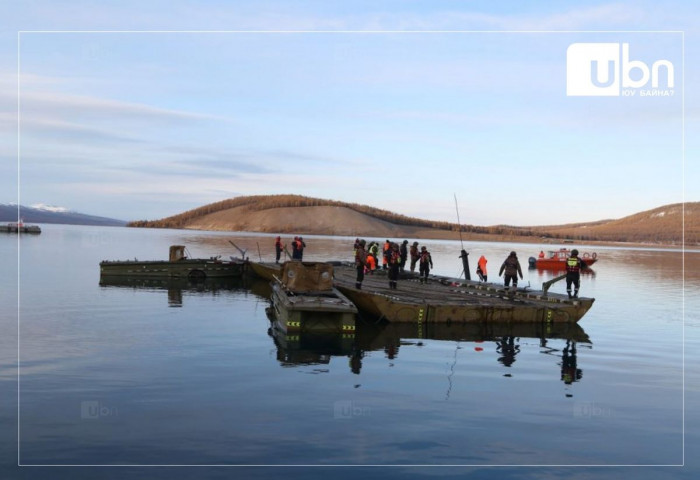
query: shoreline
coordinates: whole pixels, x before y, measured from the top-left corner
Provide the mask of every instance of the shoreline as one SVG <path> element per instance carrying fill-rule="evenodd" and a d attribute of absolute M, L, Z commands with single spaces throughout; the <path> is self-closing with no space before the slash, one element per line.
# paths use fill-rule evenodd
<path fill-rule="evenodd" d="M 626 242 L 607 240 L 587 240 L 544 238 L 527 236 L 501 235 L 491 234 L 473 234 L 462 232 L 462 241 L 478 241 L 500 243 L 523 243 L 543 245 L 552 245 L 552 247 L 561 248 L 567 246 L 585 245 L 613 247 L 676 249 L 700 253 L 700 245 L 688 245 L 663 243 Z M 250 234 L 275 235 L 303 235 L 325 236 L 364 237 L 377 238 L 387 236 L 379 234 L 338 233 L 304 231 L 276 232 L 243 230 L 209 229 L 185 227 L 178 229 L 183 230 L 207 232 L 228 233 L 244 232 Z M 460 240 L 459 232 L 438 230 L 434 231 L 421 230 L 410 233 L 398 230 L 387 237 L 423 240 L 451 240 L 456 241 Z M 179 230 L 166 227 L 151 227 L 127 226 L 127 228 L 135 228 L 146 229 L 150 228 L 174 230 Z"/>

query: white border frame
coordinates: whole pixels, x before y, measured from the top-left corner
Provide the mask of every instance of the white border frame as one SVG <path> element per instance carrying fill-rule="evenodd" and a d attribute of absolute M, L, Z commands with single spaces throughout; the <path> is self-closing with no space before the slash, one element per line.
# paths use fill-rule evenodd
<path fill-rule="evenodd" d="M 685 30 L 17 30 L 17 207 L 18 219 L 20 213 L 21 169 L 21 34 L 63 34 L 67 33 L 88 34 L 171 34 L 175 33 L 196 34 L 268 34 L 272 33 L 291 34 L 588 34 L 681 34 L 681 100 L 682 130 L 681 134 L 682 180 L 682 335 L 682 464 L 493 464 L 362 464 L 115 464 L 22 464 L 20 446 L 21 417 L 20 398 L 20 337 L 20 237 L 18 233 L 17 285 L 17 467 L 215 467 L 314 467 L 318 468 L 337 467 L 432 467 L 443 468 L 466 467 L 477 468 L 490 467 L 503 468 L 526 467 L 586 467 L 590 468 L 611 467 L 685 467 L 685 461 L 685 149 Z"/>

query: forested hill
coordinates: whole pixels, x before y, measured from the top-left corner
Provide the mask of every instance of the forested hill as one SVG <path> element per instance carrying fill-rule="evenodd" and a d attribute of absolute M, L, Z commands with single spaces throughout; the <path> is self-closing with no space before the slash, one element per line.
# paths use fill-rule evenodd
<path fill-rule="evenodd" d="M 533 238 L 570 239 L 580 241 L 634 242 L 664 244 L 680 244 L 683 237 L 683 207 L 685 211 L 685 239 L 687 245 L 700 245 L 700 202 L 668 205 L 619 219 L 576 224 L 523 227 L 503 225 L 487 226 L 459 225 L 452 223 L 415 218 L 365 205 L 294 195 L 261 195 L 237 197 L 206 205 L 169 217 L 154 221 L 141 220 L 128 223 L 133 227 L 177 228 L 206 230 L 365 236 L 411 236 L 419 238 L 455 238 L 460 227 L 465 239 L 497 239 Z"/>

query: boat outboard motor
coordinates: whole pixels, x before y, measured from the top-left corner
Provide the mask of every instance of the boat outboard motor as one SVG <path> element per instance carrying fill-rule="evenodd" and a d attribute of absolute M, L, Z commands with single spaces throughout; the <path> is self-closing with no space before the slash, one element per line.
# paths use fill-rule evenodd
<path fill-rule="evenodd" d="M 529 265 L 529 269 L 533 269 L 536 268 L 536 258 L 531 256 L 528 260 Z"/>

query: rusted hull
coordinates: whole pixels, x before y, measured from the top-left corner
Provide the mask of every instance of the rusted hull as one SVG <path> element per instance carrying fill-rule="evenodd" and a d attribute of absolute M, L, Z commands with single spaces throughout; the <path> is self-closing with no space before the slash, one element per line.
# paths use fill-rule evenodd
<path fill-rule="evenodd" d="M 265 280 L 269 281 L 273 281 L 274 277 L 281 278 L 282 264 L 259 262 L 253 262 L 249 262 L 250 271 L 257 276 Z"/>
<path fill-rule="evenodd" d="M 448 323 L 452 322 L 473 323 L 506 322 L 523 323 L 546 322 L 558 323 L 567 322 L 577 322 L 587 312 L 590 307 L 578 302 L 567 305 L 521 304 L 515 303 L 511 305 L 484 305 L 432 304 L 427 302 L 418 304 L 405 301 L 397 297 L 393 298 L 351 289 L 339 287 L 357 306 L 360 310 L 376 317 L 383 318 L 391 322 L 411 323 L 416 322 L 425 322 Z"/>
<path fill-rule="evenodd" d="M 163 278 L 187 278 L 198 279 L 232 277 L 239 277 L 243 275 L 246 267 L 245 263 L 241 261 L 224 261 L 188 259 L 173 262 L 167 261 L 104 261 L 100 263 L 100 276 L 117 276 Z"/>
<path fill-rule="evenodd" d="M 335 289 L 330 291 L 317 294 L 296 294 L 286 291 L 277 281 L 272 284 L 272 302 L 277 320 L 277 327 L 285 333 L 308 332 L 338 333 L 345 334 L 354 334 L 355 328 L 355 319 L 358 311 L 355 305 L 339 291 Z"/>
<path fill-rule="evenodd" d="M 336 268 L 336 287 L 355 303 L 361 312 L 376 317 L 399 323 L 423 323 L 427 322 L 442 323 L 488 323 L 492 322 L 507 323 L 574 323 L 580 320 L 591 307 L 595 299 L 586 298 L 570 299 L 562 295 L 526 290 L 506 291 L 503 286 L 433 277 L 426 285 L 414 280 L 399 281 L 397 290 L 393 290 L 378 279 L 365 279 L 361 290 L 355 289 L 353 273 Z"/>

